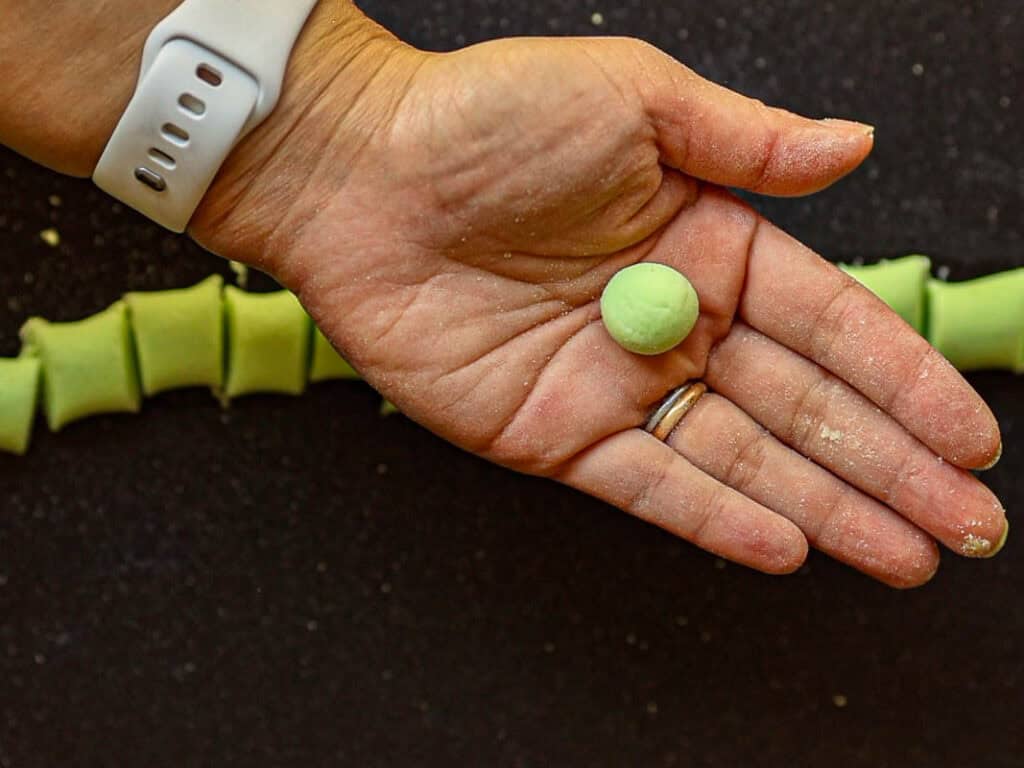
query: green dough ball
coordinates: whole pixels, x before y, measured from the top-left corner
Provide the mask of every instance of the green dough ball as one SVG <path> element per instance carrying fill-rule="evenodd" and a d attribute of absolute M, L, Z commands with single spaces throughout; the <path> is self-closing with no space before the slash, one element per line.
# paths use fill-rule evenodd
<path fill-rule="evenodd" d="M 1024 267 L 969 281 L 954 284 L 930 279 L 927 287 L 929 302 L 929 341 L 960 370 L 1003 369 L 1024 373 Z"/>
<path fill-rule="evenodd" d="M 839 265 L 843 270 L 856 279 L 885 302 L 910 325 L 921 334 L 925 333 L 925 285 L 931 269 L 931 260 L 925 255 L 911 255 L 895 260 L 884 260 L 875 265 L 863 266 Z"/>
<path fill-rule="evenodd" d="M 641 355 L 657 355 L 669 351 L 683 341 L 691 333 L 699 314 L 699 299 L 692 285 L 681 273 L 665 265 L 654 263 L 641 263 L 621 270 L 608 283 L 601 298 L 601 309 L 603 321 L 610 335 L 625 349 Z"/>
<path fill-rule="evenodd" d="M 22 357 L 15 359 L 0 359 L 0 450 L 21 455 L 25 453 L 28 447 L 37 402 L 40 374 L 40 361 L 33 357 Z"/>
<path fill-rule="evenodd" d="M 246 292 L 228 285 L 224 290 L 228 343 L 228 363 L 225 387 L 227 398 L 259 392 L 299 395 L 305 390 L 311 333 L 311 321 L 295 296 L 286 291 L 259 294 Z"/>
<path fill-rule="evenodd" d="M 337 352 L 323 333 L 318 328 L 314 328 L 313 351 L 309 377 L 311 381 L 317 382 L 335 379 L 349 379 L 360 380 L 360 376 L 344 358 Z"/>
<path fill-rule="evenodd" d="M 192 287 L 178 290 L 128 293 L 124 298 L 128 307 L 133 328 L 143 393 L 148 396 L 170 389 L 194 386 L 207 386 L 218 390 L 223 384 L 223 316 L 222 293 L 223 279 L 217 274 Z"/>
<path fill-rule="evenodd" d="M 118 412 L 139 412 L 141 401 L 130 328 L 125 304 L 119 300 L 105 311 L 76 322 L 52 323 L 40 318 L 31 318 L 22 328 L 23 339 L 39 356 L 42 366 L 44 408 L 50 429 L 55 432 L 70 422 L 94 414 Z"/>

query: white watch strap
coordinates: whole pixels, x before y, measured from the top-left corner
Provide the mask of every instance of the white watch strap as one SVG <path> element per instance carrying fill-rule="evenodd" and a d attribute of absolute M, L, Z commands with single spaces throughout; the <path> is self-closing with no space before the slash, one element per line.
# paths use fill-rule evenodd
<path fill-rule="evenodd" d="M 234 143 L 269 115 L 276 105 L 290 52 L 316 0 L 187 0 L 155 27 L 146 41 L 137 89 L 108 143 L 93 174 L 93 180 L 102 189 L 172 231 L 182 232 Z"/>

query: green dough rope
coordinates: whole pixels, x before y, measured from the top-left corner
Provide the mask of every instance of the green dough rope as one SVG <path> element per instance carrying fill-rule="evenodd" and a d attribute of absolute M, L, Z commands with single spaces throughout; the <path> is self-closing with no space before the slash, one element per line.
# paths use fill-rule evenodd
<path fill-rule="evenodd" d="M 345 379 L 360 380 L 361 376 L 335 349 L 320 329 L 314 327 L 313 348 L 309 377 L 310 382 L 320 382 L 330 380 Z"/>
<path fill-rule="evenodd" d="M 251 393 L 279 393 L 300 395 L 306 388 L 312 322 L 295 296 L 287 291 L 259 294 L 249 293 L 229 285 L 223 290 L 228 339 L 228 363 L 224 394 L 229 398 Z"/>
<path fill-rule="evenodd" d="M 30 318 L 22 328 L 22 338 L 40 358 L 42 364 L 43 404 L 50 430 L 55 432 L 70 422 L 95 414 L 119 412 L 139 412 L 141 401 L 126 305 L 120 300 L 105 311 L 80 321 L 53 324 L 41 318 Z"/>
<path fill-rule="evenodd" d="M 0 450 L 21 455 L 27 451 L 37 404 L 41 364 L 37 358 L 30 356 L 23 356 L 15 359 L 0 359 Z"/>
<path fill-rule="evenodd" d="M 1024 374 L 1024 267 L 960 283 L 949 283 L 929 277 L 930 260 L 926 256 L 915 255 L 867 266 L 839 265 L 842 269 L 869 288 L 922 334 L 960 371 L 1002 369 Z"/>
<path fill-rule="evenodd" d="M 23 351 L 18 359 L 0 359 L 0 451 L 20 454 L 26 452 L 41 388 L 42 404 L 50 428 L 55 431 L 72 421 L 95 414 L 139 410 L 142 396 L 190 386 L 208 386 L 226 400 L 250 393 L 302 394 L 308 381 L 361 378 L 314 325 L 293 294 L 283 291 L 265 294 L 248 293 L 231 286 L 224 288 L 222 277 L 215 275 L 187 289 L 131 293 L 100 314 L 71 323 L 53 323 L 33 317 L 22 328 Z"/>
<path fill-rule="evenodd" d="M 193 386 L 205 386 L 219 390 L 223 385 L 224 346 L 222 288 L 224 279 L 215 275 L 190 288 L 164 291 L 127 293 L 125 297 L 134 333 L 142 390 L 147 397 L 167 390 Z"/>
<path fill-rule="evenodd" d="M 912 255 L 894 260 L 884 260 L 877 264 L 865 266 L 841 265 L 841 268 L 868 288 L 884 301 L 920 334 L 924 335 L 926 318 L 925 305 L 925 287 L 931 268 L 931 260 L 925 255 Z"/>
<path fill-rule="evenodd" d="M 929 280 L 927 286 L 929 313 L 928 340 L 960 370 L 1007 369 L 1024 374 L 1024 267 L 1014 270 L 961 283 L 948 283 L 938 280 Z"/>

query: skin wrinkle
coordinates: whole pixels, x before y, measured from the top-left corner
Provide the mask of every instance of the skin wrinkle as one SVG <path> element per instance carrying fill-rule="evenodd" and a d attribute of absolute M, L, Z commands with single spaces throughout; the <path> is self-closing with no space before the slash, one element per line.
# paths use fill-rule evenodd
<path fill-rule="evenodd" d="M 681 457 L 668 452 L 660 452 L 658 456 L 665 456 L 650 471 L 649 477 L 639 484 L 639 491 L 632 496 L 626 504 L 626 508 L 641 517 L 648 517 L 647 511 L 651 506 L 651 500 L 655 497 L 656 493 L 667 481 L 671 465 Z"/>
<path fill-rule="evenodd" d="M 485 364 L 488 359 L 501 353 L 508 345 L 523 341 L 535 332 L 565 316 L 565 312 L 560 311 L 533 323 L 524 329 L 518 329 L 504 338 L 496 345 L 487 349 L 460 367 L 444 374 L 434 381 L 442 384 L 446 379 L 453 378 L 475 366 Z M 450 403 L 443 407 L 450 407 L 455 403 Z M 457 399 L 462 400 L 466 395 L 462 395 Z M 487 378 L 485 374 L 482 378 Z"/>
<path fill-rule="evenodd" d="M 540 454 L 536 459 L 528 460 L 523 464 L 521 458 L 516 458 L 517 451 L 513 451 L 504 459 L 500 458 L 506 453 L 502 449 L 503 442 L 529 405 L 531 400 L 540 389 L 539 383 L 550 372 L 552 363 L 581 333 L 596 322 L 600 322 L 600 317 L 587 319 L 575 331 L 571 333 L 551 355 L 546 363 L 534 376 L 535 385 L 529 389 L 504 423 L 500 425 L 498 431 L 484 446 L 482 450 L 494 454 L 499 462 L 530 474 L 544 476 L 556 471 L 559 465 L 565 463 L 571 458 L 566 456 L 555 458 Z M 583 307 L 576 310 L 576 313 L 587 308 Z"/>
<path fill-rule="evenodd" d="M 471 396 L 487 381 L 492 377 L 494 371 L 485 368 L 478 375 L 472 383 L 459 389 L 459 393 L 446 402 L 440 401 L 437 407 L 437 413 L 442 414 L 455 410 L 457 406 L 461 405 L 465 399 Z M 439 378 L 435 379 L 434 386 L 441 383 L 444 379 L 455 378 L 455 372 L 442 374 Z M 469 368 L 465 368 L 458 372 L 465 373 L 471 372 Z"/>
<path fill-rule="evenodd" d="M 921 351 L 920 359 L 913 366 L 911 375 L 902 378 L 894 390 L 891 397 L 878 404 L 889 412 L 897 413 L 903 410 L 900 406 L 905 398 L 909 401 L 915 399 L 911 396 L 921 384 L 921 373 L 931 368 L 936 361 L 938 354 L 931 346 L 924 346 Z"/>
<path fill-rule="evenodd" d="M 716 519 L 720 519 L 724 515 L 729 489 L 726 485 L 718 485 L 713 491 L 710 499 L 705 502 L 696 505 L 698 512 L 687 531 L 687 537 L 699 546 L 703 546 L 702 542 L 706 541 L 705 537 L 709 527 Z"/>
<path fill-rule="evenodd" d="M 298 208 L 299 202 L 304 199 L 302 195 L 295 195 L 286 199 L 285 207 L 276 224 L 270 227 L 261 255 L 263 263 L 274 264 L 272 254 L 288 253 L 288 243 L 301 240 L 304 228 L 317 216 L 315 207 L 303 212 Z M 276 143 L 262 165 L 266 167 L 278 154 L 277 149 L 287 142 L 311 111 L 319 107 L 324 95 L 349 68 L 345 67 L 335 71 L 302 110 L 297 118 Z M 359 101 L 390 61 L 390 55 L 379 59 L 366 83 L 361 84 L 350 102 L 350 107 L 338 117 L 338 125 L 344 122 L 355 109 Z M 339 128 L 324 140 L 310 178 L 317 178 L 327 163 L 335 167 L 333 155 L 328 148 L 338 145 L 337 139 Z M 360 155 L 371 140 L 371 136 L 365 136 L 361 143 L 353 148 L 351 163 L 357 163 Z M 252 187 L 243 187 L 236 195 L 234 206 L 239 205 L 246 196 L 252 193 Z M 369 47 L 371 40 L 361 45 L 353 59 L 353 65 Z M 251 170 L 252 178 L 258 177 L 261 167 Z"/>
<path fill-rule="evenodd" d="M 872 306 L 877 309 L 876 299 L 872 296 L 866 297 L 858 290 L 856 285 L 852 285 L 840 291 L 831 303 L 832 316 L 826 311 L 820 317 L 820 322 L 828 324 L 831 329 L 831 339 L 826 342 L 822 342 L 829 334 L 820 330 L 811 339 L 812 357 L 827 370 L 832 371 L 841 368 L 841 360 L 836 351 L 851 340 L 859 337 L 864 325 L 864 318 Z M 864 367 L 869 374 L 874 361 L 874 356 L 869 356 Z M 868 399 L 873 401 L 871 394 L 858 389 Z M 875 395 L 880 400 L 886 399 Z"/>
<path fill-rule="evenodd" d="M 756 192 L 769 188 L 773 180 L 770 175 L 775 157 L 782 139 L 782 135 L 780 131 L 771 127 L 771 122 L 764 117 L 765 106 L 759 102 L 760 106 L 759 111 L 763 125 L 762 131 L 765 131 L 763 159 L 759 160 L 759 166 L 754 169 L 753 181 L 749 188 Z"/>
<path fill-rule="evenodd" d="M 627 192 L 606 201 L 599 209 L 587 212 L 587 217 L 603 219 L 622 223 L 613 229 L 623 230 L 619 237 L 604 244 L 595 244 L 589 255 L 609 254 L 632 246 L 649 236 L 641 221 L 640 226 L 630 227 L 631 223 L 656 200 L 664 188 L 664 177 L 659 167 L 656 165 L 643 168 L 635 172 L 631 177 L 638 180 L 634 183 L 627 183 Z M 679 205 L 672 213 L 676 214 L 685 206 Z M 646 180 L 657 175 L 657 179 L 653 182 Z M 617 209 L 626 209 L 621 215 Z M 660 227 L 665 222 L 659 222 Z"/>
<path fill-rule="evenodd" d="M 767 450 L 766 441 L 768 433 L 762 430 L 757 430 L 745 443 L 739 450 L 724 473 L 724 484 L 742 491 L 754 486 L 764 467 L 767 460 Z M 751 455 L 754 459 L 752 466 L 750 461 Z"/>
<path fill-rule="evenodd" d="M 552 303 L 558 303 L 558 310 L 545 312 L 545 316 L 529 324 L 523 328 L 519 328 L 495 345 L 488 347 L 468 361 L 462 368 L 452 372 L 453 374 L 477 364 L 502 351 L 506 345 L 542 329 L 546 326 L 557 321 L 574 310 L 565 308 L 563 304 L 556 300 Z M 537 303 L 529 307 L 523 307 L 521 309 L 538 308 Z"/>
<path fill-rule="evenodd" d="M 850 501 L 856 491 L 850 486 L 844 483 L 837 483 L 831 490 L 833 494 L 832 500 L 823 506 L 826 512 L 822 518 L 816 519 L 812 530 L 805 532 L 810 542 L 816 546 L 827 547 L 835 551 L 842 551 L 841 542 L 843 538 L 841 525 L 844 521 L 845 507 Z"/>
<path fill-rule="evenodd" d="M 673 162 L 666 164 L 678 170 L 687 166 L 690 151 L 689 147 L 691 131 L 682 130 L 678 132 L 682 137 L 682 143 L 676 142 L 672 149 L 673 155 Z M 649 109 L 648 114 L 651 125 L 655 127 L 659 136 L 670 131 L 675 126 L 659 114 L 653 114 Z M 662 156 L 666 156 L 667 152 L 666 144 L 659 139 L 657 145 Z"/>
<path fill-rule="evenodd" d="M 898 501 L 902 492 L 908 485 L 910 481 L 916 479 L 921 474 L 921 467 L 914 467 L 914 458 L 913 454 L 906 454 L 892 470 L 889 478 L 883 487 L 880 496 L 881 501 L 898 506 Z"/>
<path fill-rule="evenodd" d="M 378 343 L 386 344 L 389 336 L 399 327 L 407 316 L 418 304 L 422 303 L 422 293 L 429 289 L 430 284 L 445 276 L 444 273 L 430 275 L 423 283 L 409 289 L 412 294 L 411 298 L 400 307 L 396 316 L 392 319 L 382 328 L 378 329 Z"/>
<path fill-rule="evenodd" d="M 806 451 L 810 441 L 810 437 L 825 420 L 824 414 L 827 408 L 827 404 L 809 405 L 819 401 L 817 399 L 826 385 L 831 383 L 825 374 L 817 379 L 799 395 L 796 401 L 787 427 L 784 431 L 782 436 L 785 441 L 802 452 Z M 797 428 L 802 424 L 802 429 Z"/>
<path fill-rule="evenodd" d="M 739 312 L 742 305 L 742 297 L 746 294 L 747 283 L 750 273 L 750 268 L 752 257 L 763 229 L 764 220 L 754 212 L 752 226 L 743 257 L 743 271 L 737 296 L 737 305 L 733 309 L 732 315 L 727 318 L 730 328 L 740 316 Z M 714 347 L 709 350 L 709 360 L 713 353 Z M 728 329 L 722 336 L 719 342 L 726 337 Z"/>
<path fill-rule="evenodd" d="M 579 51 L 591 61 L 597 71 L 601 73 L 610 87 L 618 94 L 620 101 L 620 105 L 624 111 L 630 112 L 634 112 L 633 107 L 637 100 L 635 93 L 631 99 L 626 93 L 622 85 L 617 78 L 613 77 L 603 64 L 595 57 L 587 46 L 583 45 L 576 41 L 576 46 Z"/>
<path fill-rule="evenodd" d="M 502 152 L 503 146 L 478 148 L 477 142 L 488 137 L 482 128 L 476 131 L 474 121 L 466 119 L 461 103 L 453 92 L 448 94 L 449 106 L 458 114 L 463 114 L 462 124 L 468 126 L 471 133 L 468 146 L 463 145 L 457 154 L 445 153 L 443 145 L 433 146 L 432 157 L 445 157 L 450 165 L 438 169 L 438 173 L 429 175 L 426 187 L 432 194 L 431 206 L 441 214 L 455 219 L 454 232 L 472 229 L 470 212 L 466 207 L 475 197 L 484 184 L 478 179 L 484 176 L 483 171 L 488 157 Z M 433 103 L 428 103 L 429 123 L 436 124 L 442 122 Z M 423 243 L 426 248 L 447 248 L 443 243 Z M 467 188 L 464 192 L 457 183 L 464 178 L 469 179 L 464 183 Z M 440 185 L 441 179 L 451 192 L 447 195 Z M 498 139 L 495 135 L 494 142 L 498 145 Z M 435 129 L 432 133 L 443 134 Z"/>
<path fill-rule="evenodd" d="M 643 232 L 646 228 L 644 221 L 651 216 L 664 225 L 669 219 L 697 202 L 693 181 L 659 164 L 651 174 L 657 174 L 657 182 L 652 185 L 652 190 L 648 192 L 644 183 L 638 194 L 630 196 L 630 205 L 626 206 L 627 214 L 624 218 L 623 226 L 629 231 L 638 230 Z M 665 194 L 669 187 L 674 185 L 686 187 L 680 191 L 681 200 L 673 205 L 669 216 L 652 210 Z M 632 197 L 637 198 L 634 204 Z"/>
<path fill-rule="evenodd" d="M 910 506 L 901 500 L 908 487 L 919 482 L 922 476 L 926 476 L 927 469 L 921 465 L 917 457 L 911 453 L 907 453 L 892 471 L 890 479 L 884 486 L 880 495 L 880 500 L 898 509 L 906 509 Z M 948 529 L 948 521 L 939 519 L 943 526 Z M 949 537 L 954 537 L 955 531 L 949 531 Z"/>
<path fill-rule="evenodd" d="M 807 341 L 813 359 L 822 361 L 828 367 L 831 349 L 846 338 L 844 321 L 850 312 L 861 288 L 852 278 L 846 278 L 824 307 L 809 324 Z M 854 315 L 860 317 L 859 312 Z"/>

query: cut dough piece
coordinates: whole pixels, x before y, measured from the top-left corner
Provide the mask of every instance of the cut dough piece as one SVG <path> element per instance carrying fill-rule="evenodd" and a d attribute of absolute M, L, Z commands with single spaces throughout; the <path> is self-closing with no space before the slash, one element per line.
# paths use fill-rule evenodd
<path fill-rule="evenodd" d="M 30 318 L 22 328 L 22 338 L 39 357 L 42 364 L 43 404 L 49 426 L 52 432 L 75 420 L 95 414 L 119 412 L 139 412 L 141 400 L 127 311 L 124 302 L 118 301 L 102 312 L 76 322 L 52 323 L 41 318 Z"/>
<path fill-rule="evenodd" d="M 302 394 L 306 385 L 312 322 L 295 296 L 287 291 L 257 294 L 248 293 L 230 285 L 223 289 L 228 342 L 228 362 L 224 393 L 228 398 L 251 393 L 269 393 Z"/>
<path fill-rule="evenodd" d="M 312 360 L 309 377 L 311 382 L 318 382 L 335 379 L 345 379 L 360 380 L 361 376 L 335 349 L 320 329 L 314 327 Z"/>
<path fill-rule="evenodd" d="M 223 383 L 223 312 L 222 293 L 223 279 L 217 274 L 190 288 L 163 291 L 127 293 L 125 297 L 134 333 L 142 390 L 147 397 L 171 389 L 194 386 L 206 386 L 219 390 Z"/>
<path fill-rule="evenodd" d="M 885 302 L 910 325 L 921 334 L 926 333 L 925 288 L 931 269 L 931 260 L 925 255 L 911 255 L 893 260 L 885 260 L 873 265 L 864 266 L 840 265 L 843 270 L 863 284 Z"/>
<path fill-rule="evenodd" d="M 41 365 L 39 359 L 29 356 L 24 356 L 14 359 L 0 359 L 0 450 L 21 455 L 25 453 L 28 447 L 37 404 Z"/>
<path fill-rule="evenodd" d="M 931 279 L 927 286 L 929 301 L 929 341 L 952 363 L 960 370 L 1003 369 L 1024 373 L 1024 267 L 956 284 Z"/>

